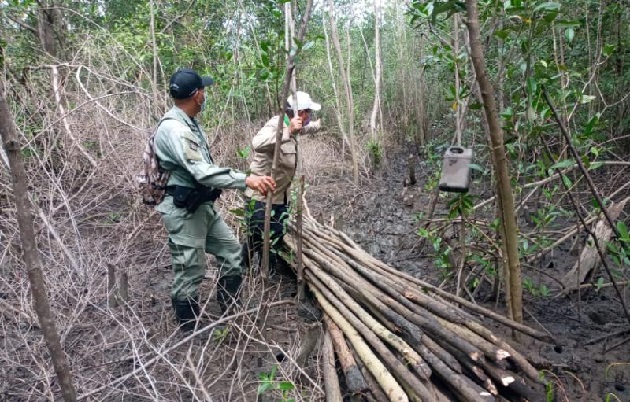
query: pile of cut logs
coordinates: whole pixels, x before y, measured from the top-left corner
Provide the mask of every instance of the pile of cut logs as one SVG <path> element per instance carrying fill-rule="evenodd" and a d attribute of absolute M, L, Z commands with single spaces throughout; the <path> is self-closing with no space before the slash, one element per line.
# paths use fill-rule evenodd
<path fill-rule="evenodd" d="M 520 353 L 482 324 L 478 317 L 487 317 L 513 330 L 546 342 L 554 342 L 549 336 L 440 289 L 421 280 L 399 271 L 372 257 L 342 232 L 320 224 L 310 216 L 304 216 L 302 226 L 302 264 L 304 268 L 304 280 L 323 310 L 326 327 L 323 346 L 324 360 L 323 374 L 327 401 L 342 401 L 339 372 L 343 373 L 343 390 L 353 400 L 402 401 L 415 400 L 432 402 L 441 401 L 546 401 L 545 383 L 530 362 Z M 297 250 L 297 227 L 291 222 L 289 234 L 285 238 L 291 249 Z"/>

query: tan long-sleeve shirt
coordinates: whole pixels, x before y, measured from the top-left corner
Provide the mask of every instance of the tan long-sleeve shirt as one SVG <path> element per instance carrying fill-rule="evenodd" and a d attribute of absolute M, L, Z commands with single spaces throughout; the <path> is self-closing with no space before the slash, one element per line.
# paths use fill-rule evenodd
<path fill-rule="evenodd" d="M 288 200 L 289 196 L 288 191 L 296 171 L 297 155 L 297 143 L 294 137 L 290 135 L 288 125 L 284 121 L 282 139 L 276 175 L 274 177 L 276 184 L 276 188 L 272 196 L 272 204 L 283 204 Z M 252 141 L 253 159 L 250 165 L 250 174 L 256 176 L 263 176 L 267 175 L 271 176 L 272 165 L 276 140 L 276 132 L 279 116 L 274 116 L 257 132 Z M 246 196 L 259 201 L 265 201 L 265 196 L 258 192 L 248 188 L 245 193 Z"/>

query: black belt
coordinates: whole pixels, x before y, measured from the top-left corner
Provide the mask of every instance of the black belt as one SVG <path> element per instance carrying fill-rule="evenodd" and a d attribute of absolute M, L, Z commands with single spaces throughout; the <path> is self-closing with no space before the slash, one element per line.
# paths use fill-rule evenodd
<path fill-rule="evenodd" d="M 200 203 L 210 201 L 214 201 L 218 199 L 222 193 L 222 189 L 216 189 L 210 188 L 203 186 L 199 186 L 195 188 L 183 186 L 173 185 L 165 188 L 167 194 L 175 197 L 178 192 L 186 194 L 188 196 L 194 196 L 196 199 L 196 203 Z"/>

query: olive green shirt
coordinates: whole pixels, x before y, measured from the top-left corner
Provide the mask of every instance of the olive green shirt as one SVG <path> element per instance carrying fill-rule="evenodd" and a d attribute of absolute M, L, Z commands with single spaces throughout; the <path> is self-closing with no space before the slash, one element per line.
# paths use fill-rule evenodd
<path fill-rule="evenodd" d="M 236 189 L 245 190 L 246 174 L 227 168 L 218 167 L 214 163 L 204 133 L 194 118 L 191 118 L 177 106 L 173 106 L 163 117 L 156 134 L 154 142 L 156 155 L 160 162 L 161 167 L 171 172 L 167 186 L 178 185 L 182 186 L 195 187 L 197 183 L 211 188 L 224 189 Z"/>

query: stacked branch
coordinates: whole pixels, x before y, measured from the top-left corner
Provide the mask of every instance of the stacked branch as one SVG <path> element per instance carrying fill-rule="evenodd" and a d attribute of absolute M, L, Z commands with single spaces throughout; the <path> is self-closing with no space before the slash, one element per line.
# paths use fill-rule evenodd
<path fill-rule="evenodd" d="M 376 400 L 405 401 L 448 401 L 545 400 L 545 384 L 536 370 L 525 357 L 482 324 L 475 316 L 484 316 L 514 330 L 539 340 L 552 343 L 552 339 L 547 335 L 441 290 L 430 284 L 395 269 L 369 255 L 343 233 L 320 224 L 310 217 L 304 217 L 302 228 L 302 260 L 306 282 L 322 309 L 330 341 L 345 379 L 346 388 L 350 394 L 368 396 Z M 296 253 L 296 225 L 291 223 L 287 243 Z"/>

